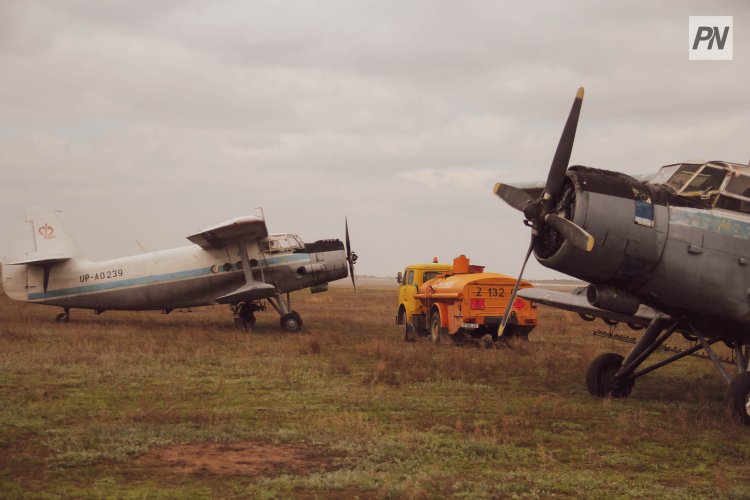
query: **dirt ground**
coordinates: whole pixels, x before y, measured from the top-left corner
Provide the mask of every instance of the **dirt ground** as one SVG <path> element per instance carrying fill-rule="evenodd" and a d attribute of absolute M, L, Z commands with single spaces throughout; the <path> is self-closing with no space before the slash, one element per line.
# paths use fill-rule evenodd
<path fill-rule="evenodd" d="M 285 444 L 278 445 L 251 441 L 228 443 L 203 443 L 187 444 L 159 447 L 142 456 L 138 460 L 141 464 L 162 468 L 174 473 L 227 476 L 266 477 L 273 477 L 285 474 L 303 475 L 318 471 L 327 471 L 332 469 L 333 455 L 322 447 L 308 447 Z"/>

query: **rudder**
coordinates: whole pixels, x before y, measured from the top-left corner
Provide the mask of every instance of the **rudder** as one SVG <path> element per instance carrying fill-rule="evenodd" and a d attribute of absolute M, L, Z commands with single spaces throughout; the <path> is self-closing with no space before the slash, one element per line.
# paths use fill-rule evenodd
<path fill-rule="evenodd" d="M 26 222 L 31 224 L 34 238 L 33 248 L 25 248 L 26 261 L 57 260 L 68 259 L 82 255 L 80 250 L 60 220 L 56 211 L 45 207 L 31 207 L 26 210 Z"/>

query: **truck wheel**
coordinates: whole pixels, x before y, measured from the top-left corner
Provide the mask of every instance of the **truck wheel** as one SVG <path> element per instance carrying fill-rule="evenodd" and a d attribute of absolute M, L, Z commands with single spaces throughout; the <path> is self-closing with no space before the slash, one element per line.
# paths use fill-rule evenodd
<path fill-rule="evenodd" d="M 396 324 L 399 325 L 404 325 L 406 322 L 406 313 L 405 309 L 403 305 L 402 304 L 399 308 L 396 319 Z"/>
<path fill-rule="evenodd" d="M 413 324 L 409 322 L 407 322 L 405 326 L 405 328 L 404 341 L 407 342 L 411 343 L 416 341 L 416 330 Z"/>
<path fill-rule="evenodd" d="M 433 344 L 438 344 L 445 343 L 447 344 L 450 337 L 445 328 L 441 327 L 441 320 L 439 311 L 435 311 L 431 317 L 430 326 L 430 334 Z"/>

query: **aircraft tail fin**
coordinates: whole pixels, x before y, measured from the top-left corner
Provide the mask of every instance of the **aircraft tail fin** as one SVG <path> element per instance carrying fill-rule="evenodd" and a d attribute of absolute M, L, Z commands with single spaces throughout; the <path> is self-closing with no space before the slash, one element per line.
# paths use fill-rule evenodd
<path fill-rule="evenodd" d="M 30 241 L 25 249 L 25 258 L 11 264 L 30 264 L 59 261 L 81 256 L 82 253 L 60 220 L 56 211 L 45 207 L 31 207 L 26 210 L 26 222 L 30 223 L 34 240 L 32 246 Z"/>

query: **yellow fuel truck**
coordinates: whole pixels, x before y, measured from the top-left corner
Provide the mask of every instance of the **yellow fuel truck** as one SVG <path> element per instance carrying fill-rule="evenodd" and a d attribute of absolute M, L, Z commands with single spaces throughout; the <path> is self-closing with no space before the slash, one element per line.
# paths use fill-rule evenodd
<path fill-rule="evenodd" d="M 408 265 L 403 274 L 399 272 L 399 306 L 396 323 L 405 326 L 405 341 L 413 341 L 421 334 L 428 334 L 434 343 L 453 343 L 460 344 L 468 341 L 479 342 L 487 346 L 498 339 L 498 329 L 516 281 L 513 277 L 501 274 L 483 272 L 483 266 L 470 265 L 469 259 L 463 255 L 454 259 L 453 266 L 439 263 Z M 517 337 L 527 341 L 529 332 L 537 325 L 536 304 L 517 296 L 512 307 L 503 339 Z M 519 288 L 532 287 L 530 283 L 522 280 Z"/>

